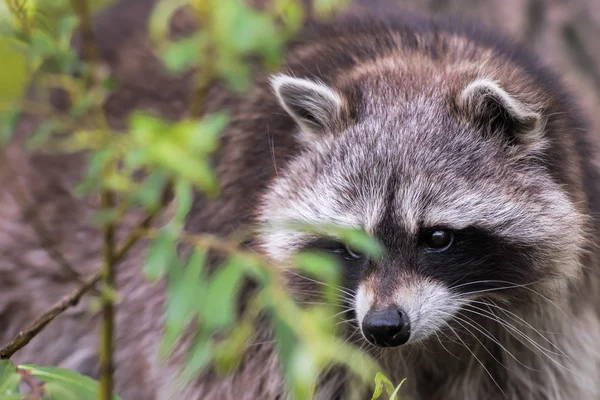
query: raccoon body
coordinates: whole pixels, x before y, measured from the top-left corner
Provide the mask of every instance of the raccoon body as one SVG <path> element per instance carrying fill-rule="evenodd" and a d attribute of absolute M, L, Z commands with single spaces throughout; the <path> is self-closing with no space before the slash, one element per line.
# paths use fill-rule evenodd
<path fill-rule="evenodd" d="M 216 201 L 197 197 L 187 230 L 227 234 L 255 222 L 263 227 L 254 239 L 257 252 L 284 266 L 295 252 L 309 248 L 331 250 L 343 258 L 346 290 L 355 295 L 347 300 L 356 315 L 348 330 L 358 327 L 366 348 L 378 356 L 388 376 L 397 382 L 408 377 L 401 393 L 408 399 L 597 399 L 600 395 L 598 252 L 594 244 L 598 233 L 598 179 L 595 142 L 577 107 L 556 77 L 523 48 L 502 37 L 463 23 L 409 16 L 388 3 L 354 4 L 342 17 L 324 24 L 309 23 L 287 50 L 285 65 L 276 76 L 257 75 L 251 93 L 242 99 L 226 93 L 218 84 L 210 91 L 205 112 L 227 107 L 233 117 L 215 159 L 222 192 Z M 240 369 L 228 379 L 208 374 L 173 395 L 173 378 L 185 349 L 181 348 L 170 365 L 156 363 L 164 298 L 161 284 L 150 286 L 140 277 L 141 246 L 119 268 L 119 288 L 124 297 L 119 307 L 116 382 L 124 399 L 281 399 L 287 396 L 266 323 L 255 339 L 266 344 L 251 346 Z M 105 18 L 119 15 L 118 25 L 99 19 L 97 33 L 101 53 L 123 85 L 105 106 L 113 124 L 119 128 L 132 107 L 148 107 L 174 119 L 182 116 L 189 100 L 189 77 L 168 79 L 149 50 L 144 34 L 145 16 L 153 1 L 122 1 L 105 13 Z M 53 262 L 28 224 L 28 211 L 14 196 L 2 194 L 0 296 L 3 342 L 71 285 L 63 275 L 40 271 Z M 42 218 L 55 229 L 56 246 L 83 271 L 92 271 L 99 263 L 99 233 L 83 222 L 95 205 L 76 201 L 66 188 L 73 182 L 80 157 L 58 158 L 23 153 L 18 139 L 8 153 Z M 17 359 L 73 368 L 94 376 L 97 321 L 75 308 L 52 325 L 19 354 Z M 340 224 L 367 230 L 387 249 L 382 259 L 370 260 L 343 246 L 279 225 L 291 221 Z M 348 398 L 353 381 L 344 370 L 333 370 L 323 377 L 318 394 L 319 399 Z M 19 125 L 23 137 L 37 121 L 26 115 Z M 192 29 L 181 16 L 173 29 L 183 32 Z M 39 294 L 23 300 L 23 291 Z M 18 184 L 7 179 L 7 188 Z M 136 219 L 126 218 L 125 227 Z"/>

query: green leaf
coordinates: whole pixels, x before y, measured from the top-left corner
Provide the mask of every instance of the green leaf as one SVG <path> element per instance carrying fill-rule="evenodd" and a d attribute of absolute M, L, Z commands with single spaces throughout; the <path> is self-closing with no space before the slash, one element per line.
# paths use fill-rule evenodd
<path fill-rule="evenodd" d="M 394 391 L 390 396 L 390 400 L 399 400 L 398 397 L 398 395 L 399 391 L 403 384 L 406 380 L 406 378 L 404 378 L 396 388 Z"/>
<path fill-rule="evenodd" d="M 298 253 L 294 257 L 294 264 L 303 271 L 315 276 L 318 279 L 330 284 L 336 284 L 340 278 L 340 266 L 337 258 L 326 253 L 314 251 L 303 251 Z"/>
<path fill-rule="evenodd" d="M 350 246 L 359 252 L 371 258 L 380 258 L 384 253 L 384 248 L 378 241 L 363 230 L 354 228 L 331 224 L 311 224 L 300 222 L 290 222 L 283 225 L 291 229 L 316 234 L 320 236 L 328 236 L 336 238 L 346 244 Z"/>
<path fill-rule="evenodd" d="M 32 134 L 27 141 L 27 145 L 29 149 L 34 149 L 39 147 L 43 145 L 49 138 L 52 134 L 62 127 L 62 124 L 56 120 L 52 119 L 47 119 L 38 124 L 35 128 Z"/>
<path fill-rule="evenodd" d="M 6 36 L 0 36 L 0 60 L 2 60 L 2 72 L 0 75 L 0 111 L 22 97 L 30 80 L 30 76 L 28 70 L 28 64 L 27 55 L 19 51 L 16 45 L 19 44 L 14 37 Z"/>
<path fill-rule="evenodd" d="M 45 367 L 31 364 L 19 365 L 19 369 L 27 371 L 31 375 L 47 383 L 43 386 L 52 399 L 69 400 L 94 400 L 97 398 L 98 386 L 98 382 L 86 376 L 81 375 L 73 371 L 55 367 Z M 122 400 L 118 395 L 114 395 L 114 400 Z"/>
<path fill-rule="evenodd" d="M 244 267 L 234 259 L 229 259 L 227 263 L 212 274 L 207 286 L 206 294 L 203 298 L 211 300 L 202 302 L 200 306 L 200 312 L 204 329 L 213 330 L 219 328 L 224 328 L 229 326 L 235 321 L 236 315 L 236 302 L 241 284 L 245 273 Z"/>
<path fill-rule="evenodd" d="M 131 204 L 142 204 L 148 211 L 156 210 L 161 205 L 163 192 L 169 178 L 165 171 L 155 170 L 141 183 L 137 190 L 133 191 L 129 200 Z M 126 155 L 131 155 L 131 152 Z"/>
<path fill-rule="evenodd" d="M 162 54 L 162 59 L 168 70 L 172 73 L 180 73 L 190 68 L 196 67 L 200 63 L 201 56 L 205 51 L 207 40 L 207 38 L 204 32 L 199 32 L 193 36 L 170 43 L 167 46 Z"/>
<path fill-rule="evenodd" d="M 19 393 L 19 385 L 21 378 L 17 370 L 16 366 L 7 360 L 0 360 L 0 398 L 3 399 L 8 396 L 15 395 Z"/>
<path fill-rule="evenodd" d="M 220 135 L 222 131 L 229 121 L 229 115 L 225 112 L 218 112 L 204 116 L 201 121 L 183 121 L 174 126 L 170 134 L 178 140 L 189 145 L 190 150 L 199 155 L 206 155 L 212 153 L 218 148 Z"/>
<path fill-rule="evenodd" d="M 185 219 L 191 208 L 193 203 L 193 193 L 191 185 L 183 179 L 178 179 L 175 184 L 175 189 L 176 209 L 174 218 L 176 222 L 182 224 L 185 220 Z"/>
<path fill-rule="evenodd" d="M 91 217 L 91 222 L 96 225 L 103 226 L 107 224 L 114 223 L 118 221 L 120 216 L 120 211 L 116 208 L 112 208 L 110 209 L 106 209 L 98 210 L 93 213 Z"/>
<path fill-rule="evenodd" d="M 19 109 L 15 107 L 11 107 L 3 111 L 0 117 L 0 145 L 4 145 L 8 143 L 14 134 L 16 129 L 17 124 L 19 120 L 20 113 Z"/>
<path fill-rule="evenodd" d="M 235 325 L 226 339 L 218 343 L 214 349 L 215 366 L 218 372 L 225 373 L 231 372 L 240 362 L 247 348 L 248 343 L 252 336 L 255 329 L 251 323 L 246 320 Z"/>
<path fill-rule="evenodd" d="M 190 350 L 188 358 L 183 373 L 185 379 L 192 380 L 198 373 L 200 371 L 210 363 L 213 353 L 214 344 L 212 339 L 211 339 L 206 335 L 202 333 L 196 336 L 192 347 Z"/>
<path fill-rule="evenodd" d="M 31 35 L 30 44 L 29 51 L 30 49 L 30 56 L 35 59 L 43 59 L 55 53 L 57 49 L 56 40 L 49 34 L 41 30 L 34 30 Z"/>
<path fill-rule="evenodd" d="M 165 141 L 155 145 L 148 149 L 148 151 L 154 161 L 164 167 L 169 169 L 183 178 L 191 180 L 208 194 L 214 195 L 218 193 L 218 182 L 213 168 L 208 160 L 204 159 L 198 159 L 181 147 L 173 143 Z"/>
<path fill-rule="evenodd" d="M 168 294 L 166 303 L 165 322 L 165 333 L 161 345 L 161 353 L 166 356 L 181 333 L 191 319 L 195 310 L 197 302 L 201 302 L 206 298 L 202 295 L 206 289 L 201 277 L 205 262 L 206 254 L 205 250 L 196 248 L 184 269 L 174 268 L 170 270 L 168 284 Z"/>
<path fill-rule="evenodd" d="M 66 49 L 55 53 L 53 59 L 58 67 L 58 70 L 64 74 L 71 74 L 75 72 L 79 68 L 83 70 L 83 66 L 86 64 L 81 63 L 78 58 L 76 53 L 71 49 Z M 84 99 L 84 103 L 77 103 L 75 111 L 72 115 L 77 116 L 81 115 L 85 110 L 89 109 L 90 105 L 85 102 L 89 99 Z"/>
<path fill-rule="evenodd" d="M 169 24 L 174 13 L 181 7 L 189 4 L 189 0 L 160 0 L 154 7 L 149 19 L 148 28 L 152 42 L 156 45 L 160 45 L 169 39 Z"/>
<path fill-rule="evenodd" d="M 74 15 L 67 15 L 59 19 L 57 26 L 57 36 L 59 41 L 59 45 L 61 49 L 66 49 L 70 48 L 71 39 L 74 31 L 78 24 L 78 18 Z"/>
<path fill-rule="evenodd" d="M 163 229 L 152 242 L 146 256 L 143 272 L 146 279 L 152 280 L 156 280 L 162 277 L 171 268 L 173 268 L 179 265 L 179 261 L 176 248 L 177 243 L 173 234 L 169 230 Z"/>
<path fill-rule="evenodd" d="M 82 180 L 79 183 L 76 188 L 76 192 L 79 194 L 84 194 L 94 189 L 98 189 L 98 187 L 102 181 L 102 176 L 106 167 L 112 160 L 114 156 L 114 150 L 111 148 L 104 148 L 100 150 L 92 152 L 88 161 L 87 168 Z"/>
<path fill-rule="evenodd" d="M 388 378 L 382 372 L 377 372 L 375 379 L 375 385 L 376 383 L 375 391 L 371 399 L 372 400 L 380 399 L 379 398 L 383 392 L 384 388 L 390 397 L 394 390 L 394 386 Z"/>
<path fill-rule="evenodd" d="M 314 0 L 314 8 L 317 15 L 322 18 L 330 16 L 339 11 L 348 5 L 349 1 L 347 0 Z"/>
<path fill-rule="evenodd" d="M 250 66 L 243 60 L 229 56 L 223 55 L 219 58 L 217 66 L 223 77 L 231 90 L 238 92 L 244 92 L 249 88 L 251 79 L 251 73 Z"/>

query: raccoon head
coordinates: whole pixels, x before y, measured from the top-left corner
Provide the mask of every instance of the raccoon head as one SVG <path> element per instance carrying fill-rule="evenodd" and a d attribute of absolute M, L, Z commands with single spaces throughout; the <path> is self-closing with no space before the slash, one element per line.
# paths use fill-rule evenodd
<path fill-rule="evenodd" d="M 296 251 L 313 248 L 330 250 L 344 262 L 345 286 L 355 295 L 350 299 L 363 334 L 368 341 L 384 348 L 424 339 L 443 327 L 463 308 L 476 299 L 492 297 L 514 304 L 535 301 L 535 295 L 550 296 L 579 274 L 583 218 L 560 184 L 551 176 L 542 160 L 547 147 L 543 111 L 511 94 L 493 79 L 473 78 L 461 84 L 432 86 L 425 90 L 410 90 L 381 79 L 362 81 L 359 89 L 325 84 L 320 81 L 277 75 L 270 80 L 280 105 L 296 121 L 303 150 L 281 170 L 264 196 L 259 212 L 261 222 L 266 224 L 259 237 L 260 245 L 268 257 L 284 265 Z M 378 260 L 369 259 L 339 244 L 284 226 L 289 221 L 320 224 L 331 223 L 365 230 L 385 247 L 385 255 Z"/>

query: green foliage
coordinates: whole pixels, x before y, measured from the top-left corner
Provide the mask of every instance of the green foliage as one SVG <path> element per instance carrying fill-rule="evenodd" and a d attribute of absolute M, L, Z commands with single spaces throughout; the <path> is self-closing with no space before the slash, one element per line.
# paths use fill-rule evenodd
<path fill-rule="evenodd" d="M 19 398 L 19 385 L 21 377 L 17 371 L 16 366 L 7 360 L 0 360 L 0 398 Z"/>
<path fill-rule="evenodd" d="M 398 393 L 401 387 L 405 380 L 403 380 L 395 387 L 389 379 L 382 373 L 378 372 L 375 377 L 375 390 L 371 400 L 375 400 L 379 399 L 385 390 L 388 396 L 389 400 L 398 400 Z"/>
<path fill-rule="evenodd" d="M 29 364 L 25 364 L 18 367 L 21 370 L 26 372 L 31 376 L 35 377 L 43 381 L 44 400 L 96 400 L 98 391 L 98 384 L 95 380 L 66 369 L 51 367 L 45 367 Z M 115 395 L 114 400 L 122 400 L 119 396 Z"/>
<path fill-rule="evenodd" d="M 99 66 L 80 62 L 69 45 L 77 21 L 66 0 L 46 1 L 7 0 L 0 9 L 0 57 L 4 60 L 0 84 L 0 141 L 5 144 L 13 133 L 20 110 L 26 109 L 41 116 L 43 120 L 28 141 L 28 149 L 57 154 L 84 152 L 88 154 L 87 165 L 76 191 L 83 196 L 111 192 L 120 200 L 115 206 L 100 209 L 90 221 L 101 227 L 116 225 L 130 208 L 141 208 L 151 214 L 159 210 L 166 188 L 172 188 L 175 204 L 174 214 L 167 223 L 154 230 L 142 225 L 139 235 L 150 240 L 142 269 L 147 280 L 166 280 L 167 287 L 161 355 L 167 358 L 176 346 L 188 346 L 187 355 L 181 374 L 182 379 L 193 379 L 210 365 L 220 374 L 231 373 L 239 363 L 256 330 L 256 324 L 270 323 L 273 328 L 275 343 L 290 391 L 295 400 L 312 398 L 318 375 L 333 364 L 344 364 L 359 378 L 369 382 L 378 369 L 376 362 L 340 337 L 333 321 L 339 310 L 340 267 L 336 259 L 326 254 L 303 252 L 295 256 L 288 268 L 323 283 L 323 304 L 299 305 L 284 284 L 283 269 L 241 246 L 240 239 L 184 232 L 184 222 L 192 207 L 194 196 L 216 196 L 221 189 L 210 158 L 220 143 L 220 136 L 232 117 L 224 110 L 200 116 L 195 110 L 204 102 L 204 90 L 214 79 L 223 79 L 233 91 L 243 92 L 251 86 L 251 71 L 257 66 L 272 70 L 280 65 L 286 41 L 301 27 L 304 16 L 300 0 L 271 0 L 262 12 L 239 0 L 163 0 L 157 2 L 148 26 L 151 38 L 167 69 L 174 74 L 192 72 L 194 79 L 192 110 L 186 118 L 174 122 L 140 109 L 130 114 L 125 132 L 118 132 L 111 128 L 102 109 L 105 98 L 119 85 L 110 74 Z M 8 362 L 0 362 L 0 398 L 18 395 L 19 371 L 43 380 L 45 399 L 95 399 L 99 383 L 74 372 L 51 367 L 24 365 L 16 367 Z M 364 231 L 337 226 L 311 226 L 293 223 L 288 228 L 334 237 L 370 257 L 380 257 L 383 249 Z M 173 40 L 168 35 L 168 26 L 173 13 L 184 6 L 197 18 L 202 28 L 190 36 Z M 48 108 L 44 101 L 50 88 L 61 88 L 69 98 L 71 106 L 64 114 Z M 23 102 L 21 94 L 34 73 L 42 92 L 40 103 Z M 398 390 L 381 374 L 377 374 L 375 399 L 379 398 L 385 389 L 391 399 L 396 399 Z M 324 16 L 331 15 L 345 0 L 316 0 L 314 9 Z M 114 301 L 119 295 L 113 288 L 103 287 L 102 298 Z M 206 263 L 217 253 L 220 258 L 218 269 Z M 255 282 L 253 291 L 244 290 L 248 278 Z M 104 1 L 90 3 L 96 11 L 108 2 Z M 242 309 L 237 305 L 243 292 L 246 306 Z"/>
<path fill-rule="evenodd" d="M 25 364 L 16 366 L 7 360 L 0 360 L 0 399 L 5 400 L 23 400 L 29 398 L 25 393 L 21 393 L 20 386 L 23 374 L 30 378 L 26 382 L 27 385 L 35 384 L 42 395 L 42 400 L 97 400 L 98 384 L 95 380 L 79 374 L 70 370 L 53 367 L 47 367 L 30 364 Z M 120 396 L 115 395 L 113 400 L 122 400 Z M 36 382 L 33 378 L 37 378 L 41 383 Z M 29 390 L 34 389 L 30 386 Z"/>

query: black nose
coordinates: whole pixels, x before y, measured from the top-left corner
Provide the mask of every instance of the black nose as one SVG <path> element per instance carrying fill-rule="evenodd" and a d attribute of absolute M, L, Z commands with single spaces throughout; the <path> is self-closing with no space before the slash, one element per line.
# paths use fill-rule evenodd
<path fill-rule="evenodd" d="M 363 333 L 368 341 L 375 345 L 382 347 L 395 347 L 403 344 L 407 342 L 410 336 L 410 322 L 405 312 L 394 307 L 381 310 L 372 310 L 367 313 L 362 323 L 362 327 Z"/>

